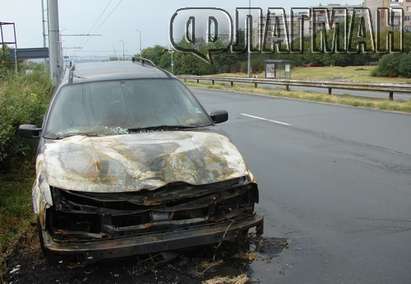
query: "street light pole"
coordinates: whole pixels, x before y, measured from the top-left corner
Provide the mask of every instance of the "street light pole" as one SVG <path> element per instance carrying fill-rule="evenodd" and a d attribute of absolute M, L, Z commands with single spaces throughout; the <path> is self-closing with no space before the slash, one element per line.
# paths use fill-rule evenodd
<path fill-rule="evenodd" d="M 142 31 L 138 29 L 135 30 L 139 33 L 139 44 L 140 56 L 141 58 L 142 48 Z"/>
<path fill-rule="evenodd" d="M 247 18 L 246 24 L 248 25 L 247 30 L 247 40 L 248 58 L 248 63 L 247 68 L 248 76 L 250 79 L 251 75 L 251 35 L 252 23 L 250 19 L 251 19 L 251 0 L 249 0 L 249 14 Z"/>
<path fill-rule="evenodd" d="M 47 46 L 46 29 L 46 24 L 45 13 L 44 0 L 41 0 L 42 17 L 42 24 L 43 40 L 43 47 L 46 48 Z"/>
<path fill-rule="evenodd" d="M 125 44 L 124 40 L 119 41 L 122 43 L 122 58 L 124 62 L 125 60 Z"/>
<path fill-rule="evenodd" d="M 171 71 L 173 75 L 174 73 L 174 50 L 171 50 Z"/>

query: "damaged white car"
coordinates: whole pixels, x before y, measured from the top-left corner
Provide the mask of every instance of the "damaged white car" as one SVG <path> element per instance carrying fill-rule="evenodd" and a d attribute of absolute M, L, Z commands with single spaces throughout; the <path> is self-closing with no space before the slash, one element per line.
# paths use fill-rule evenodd
<path fill-rule="evenodd" d="M 41 246 L 47 254 L 73 254 L 95 259 L 159 252 L 243 238 L 250 228 L 255 228 L 259 235 L 263 230 L 263 218 L 255 214 L 254 206 L 258 201 L 258 188 L 252 174 L 247 168 L 241 155 L 228 138 L 215 132 L 214 125 L 228 120 L 228 112 L 221 111 L 208 114 L 187 88 L 172 75 L 142 59 L 135 62 L 81 64 L 68 70 L 63 81 L 57 89 L 41 128 L 31 125 L 23 125 L 18 129 L 21 136 L 39 138 L 35 183 L 33 187 L 33 209 L 38 218 Z"/>

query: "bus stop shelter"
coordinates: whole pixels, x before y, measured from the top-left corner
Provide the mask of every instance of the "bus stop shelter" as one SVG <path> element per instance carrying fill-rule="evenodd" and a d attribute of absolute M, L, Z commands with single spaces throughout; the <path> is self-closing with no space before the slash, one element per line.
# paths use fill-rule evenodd
<path fill-rule="evenodd" d="M 266 60 L 264 61 L 265 65 L 265 78 L 268 79 L 290 79 L 291 77 L 291 73 L 292 61 L 288 60 Z"/>

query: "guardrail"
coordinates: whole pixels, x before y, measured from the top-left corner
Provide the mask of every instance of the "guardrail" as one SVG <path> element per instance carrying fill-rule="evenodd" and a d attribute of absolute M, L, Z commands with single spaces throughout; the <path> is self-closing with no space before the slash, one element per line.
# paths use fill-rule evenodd
<path fill-rule="evenodd" d="M 382 92 L 388 93 L 388 100 L 394 100 L 394 93 L 400 93 L 411 94 L 411 85 L 407 84 L 382 84 L 338 82 L 326 81 L 314 81 L 292 80 L 257 79 L 255 78 L 226 77 L 210 76 L 199 76 L 183 75 L 178 77 L 185 81 L 189 80 L 198 82 L 203 81 L 207 81 L 212 83 L 213 85 L 218 82 L 230 83 L 231 88 L 236 83 L 246 83 L 253 84 L 256 89 L 259 84 L 266 85 L 277 85 L 284 86 L 285 90 L 289 91 L 291 86 L 321 88 L 328 89 L 328 94 L 331 95 L 334 89 L 359 91 Z"/>

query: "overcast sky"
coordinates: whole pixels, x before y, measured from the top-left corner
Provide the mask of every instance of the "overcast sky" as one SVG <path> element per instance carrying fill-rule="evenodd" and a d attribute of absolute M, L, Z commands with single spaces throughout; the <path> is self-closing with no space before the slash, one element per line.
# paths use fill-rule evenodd
<path fill-rule="evenodd" d="M 122 47 L 121 40 L 124 40 L 127 55 L 137 53 L 139 46 L 138 33 L 136 29 L 143 30 L 143 48 L 154 44 L 169 45 L 169 22 L 172 15 L 178 8 L 200 6 L 223 8 L 233 15 L 236 7 L 248 6 L 248 0 L 143 0 L 59 0 L 60 22 L 61 34 L 92 33 L 98 33 L 103 35 L 87 39 L 83 38 L 63 37 L 63 46 L 67 48 L 64 54 L 73 55 L 87 55 L 94 54 L 103 55 L 120 54 Z M 17 36 L 19 47 L 42 47 L 41 0 L 0 0 L 0 21 L 16 22 Z M 346 4 L 361 4 L 360 0 L 335 1 L 277 0 L 252 0 L 252 5 L 260 8 L 275 7 L 283 7 L 287 9 L 293 6 L 300 7 L 331 3 Z M 73 50 L 72 47 L 82 47 L 82 50 Z"/>

